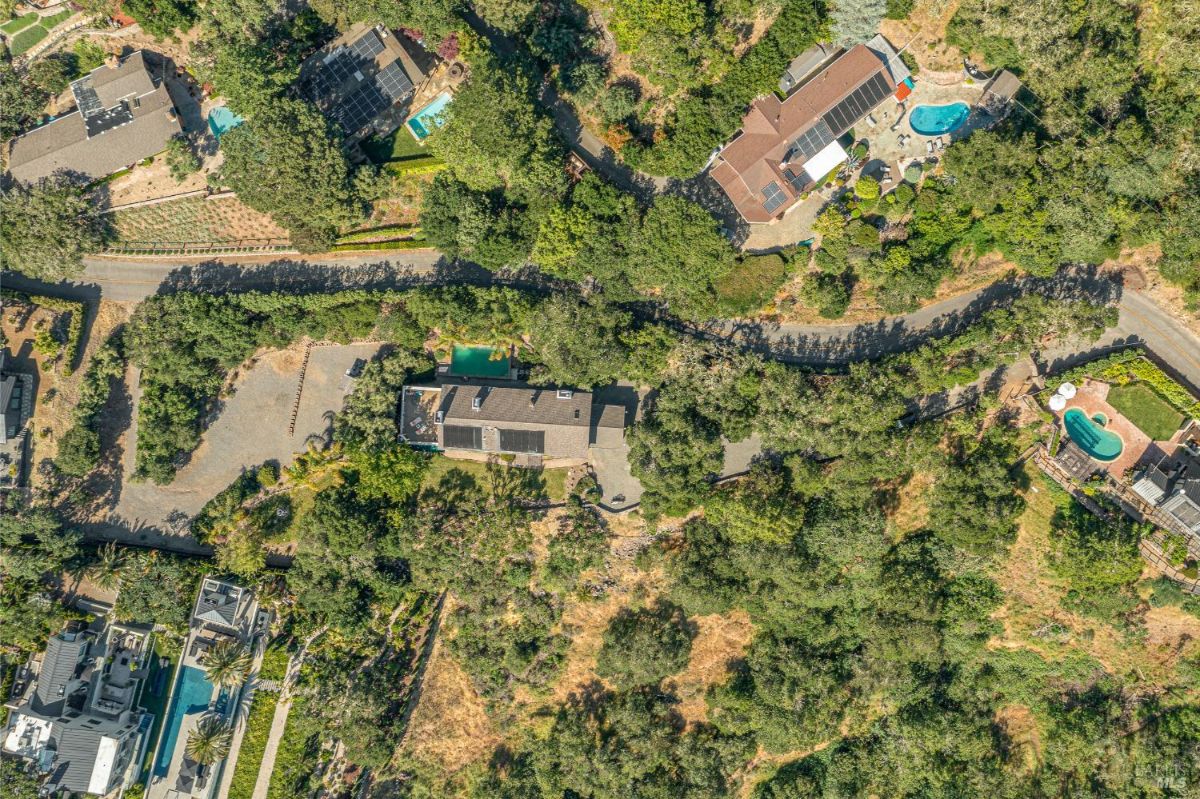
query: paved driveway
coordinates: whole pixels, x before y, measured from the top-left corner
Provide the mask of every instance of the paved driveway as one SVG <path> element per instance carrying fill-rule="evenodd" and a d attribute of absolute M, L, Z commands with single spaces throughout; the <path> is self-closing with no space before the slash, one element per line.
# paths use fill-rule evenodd
<path fill-rule="evenodd" d="M 237 382 L 235 393 L 226 400 L 219 416 L 205 433 L 199 446 L 171 484 L 135 483 L 127 479 L 134 459 L 126 452 L 125 469 L 115 508 L 103 522 L 92 525 L 88 531 L 98 537 L 189 552 L 203 551 L 187 532 L 188 521 L 216 494 L 227 486 L 246 469 L 272 459 L 287 466 L 296 454 L 304 451 L 310 436 L 321 436 L 328 431 L 333 413 L 340 409 L 353 381 L 344 374 L 356 358 L 371 358 L 378 350 L 379 344 L 313 346 L 302 391 L 294 436 L 288 430 L 297 389 L 303 350 L 298 347 L 265 355 Z"/>

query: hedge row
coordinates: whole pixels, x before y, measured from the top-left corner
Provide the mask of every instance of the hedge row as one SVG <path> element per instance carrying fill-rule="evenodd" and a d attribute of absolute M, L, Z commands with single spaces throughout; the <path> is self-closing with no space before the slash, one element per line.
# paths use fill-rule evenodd
<path fill-rule="evenodd" d="M 421 232 L 421 228 L 417 226 L 408 224 L 396 224 L 355 231 L 341 236 L 337 240 L 336 244 L 346 244 L 356 242 L 369 241 L 387 236 L 412 236 Z"/>
<path fill-rule="evenodd" d="M 330 251 L 335 252 L 374 251 L 385 250 L 405 250 L 428 249 L 429 245 L 423 240 L 408 239 L 394 241 L 339 244 L 334 245 Z"/>
<path fill-rule="evenodd" d="M 1135 382 L 1144 382 L 1178 411 L 1190 417 L 1200 418 L 1200 402 L 1185 388 L 1145 357 L 1140 348 L 1131 348 L 1082 365 L 1065 373 L 1062 377 L 1067 382 L 1077 381 L 1088 376 L 1118 385 L 1125 385 Z"/>
<path fill-rule="evenodd" d="M 118 379 L 124 374 L 125 364 L 123 345 L 123 330 L 117 329 L 94 354 L 81 381 L 79 398 L 73 413 L 73 423 L 59 441 L 57 453 L 54 460 L 57 467 L 66 474 L 78 477 L 84 476 L 98 465 L 100 457 L 99 423 L 100 415 L 109 398 L 114 380 Z"/>

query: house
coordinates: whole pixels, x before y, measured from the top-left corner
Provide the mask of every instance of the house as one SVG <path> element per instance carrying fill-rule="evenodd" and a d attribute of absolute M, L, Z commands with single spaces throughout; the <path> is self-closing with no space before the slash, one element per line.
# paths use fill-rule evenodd
<path fill-rule="evenodd" d="M 496 382 L 459 382 L 451 380 L 432 386 L 408 386 L 403 389 L 401 403 L 401 439 L 415 445 L 437 448 L 450 455 L 495 454 L 528 456 L 534 464 L 546 460 L 582 463 L 588 461 L 590 448 L 599 436 L 613 437 L 612 428 L 623 432 L 625 412 L 624 407 L 595 404 L 591 393 L 567 388 L 547 388 L 522 385 L 503 385 Z"/>
<path fill-rule="evenodd" d="M 798 75 L 808 70 L 808 77 L 801 79 L 783 99 L 773 94 L 755 100 L 743 120 L 741 131 L 715 155 L 710 173 L 747 223 L 768 223 L 778 220 L 804 196 L 850 157 L 837 140 L 888 98 L 907 93 L 910 74 L 897 54 L 882 36 L 843 52 L 822 68 L 811 72 L 825 51 L 808 51 L 792 66 Z"/>
<path fill-rule="evenodd" d="M 30 183 L 64 170 L 91 181 L 105 177 L 164 150 L 169 140 L 183 129 L 164 79 L 155 80 L 140 50 L 112 63 L 99 67 L 70 85 L 78 109 L 13 139 L 10 146 L 9 171 L 14 179 Z"/>
<path fill-rule="evenodd" d="M 237 726 L 226 760 L 211 764 L 198 763 L 187 755 L 187 743 L 200 718 L 214 713 L 224 722 L 234 726 L 244 687 L 215 686 L 206 675 L 204 654 L 218 642 L 229 641 L 258 653 L 270 627 L 270 614 L 260 608 L 252 590 L 208 576 L 202 579 L 189 622 L 189 632 L 183 648 L 163 723 L 158 749 L 152 762 L 146 793 L 147 799 L 213 799 L 223 776 L 224 764 L 236 758 L 244 727 Z"/>
<path fill-rule="evenodd" d="M 1200 537 L 1200 447 L 1184 444 L 1178 447 L 1173 456 L 1165 457 L 1146 468 L 1135 477 L 1132 487 L 1137 494 L 1178 522 L 1181 528 Z"/>
<path fill-rule="evenodd" d="M 7 705 L 11 713 L 2 740 L 3 752 L 31 761 L 35 769 L 46 777 L 42 791 L 47 795 L 64 793 L 110 796 L 133 782 L 139 774 L 144 740 L 154 718 L 137 704 L 152 652 L 150 646 L 151 630 L 128 625 L 110 624 L 100 630 L 69 628 L 50 638 L 43 656 L 19 673 L 13 698 Z"/>
<path fill-rule="evenodd" d="M 371 26 L 359 23 L 320 49 L 302 64 L 298 81 L 298 91 L 341 127 L 348 142 L 353 143 L 373 135 L 388 135 L 403 122 L 416 87 L 424 81 L 433 66 L 433 58 L 413 41 L 394 35 L 383 26 Z"/>
<path fill-rule="evenodd" d="M 1012 73 L 1007 70 L 1001 69 L 988 82 L 982 95 L 979 105 L 991 115 L 998 118 L 1004 117 L 1009 111 L 1014 98 L 1023 86 L 1020 80 Z"/>
<path fill-rule="evenodd" d="M 31 374 L 11 372 L 5 369 L 6 351 L 0 348 L 0 490 L 15 488 L 23 484 L 28 456 L 28 422 L 31 417 L 34 399 L 33 378 Z"/>

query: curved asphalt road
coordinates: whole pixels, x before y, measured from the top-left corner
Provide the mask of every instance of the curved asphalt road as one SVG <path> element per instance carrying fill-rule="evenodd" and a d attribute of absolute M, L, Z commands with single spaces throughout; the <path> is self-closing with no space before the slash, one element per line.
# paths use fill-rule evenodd
<path fill-rule="evenodd" d="M 1046 355 L 1048 368 L 1059 368 L 1117 344 L 1141 343 L 1190 385 L 1200 390 L 1200 338 L 1142 294 L 1123 288 L 1113 277 L 1090 270 L 1073 270 L 1048 280 L 1022 279 L 1007 280 L 926 307 L 909 314 L 861 324 L 779 325 L 722 322 L 701 331 L 710 336 L 728 340 L 786 361 L 814 365 L 838 365 L 910 349 L 928 338 L 957 332 L 987 310 L 1002 306 L 1032 289 L 1054 296 L 1117 302 L 1120 312 L 1119 322 L 1095 345 Z M 239 262 L 185 260 L 142 261 L 96 258 L 86 259 L 84 275 L 74 281 L 48 285 L 9 273 L 0 276 L 3 287 L 76 299 L 136 302 L 154 294 L 190 291 L 221 293 L 253 290 L 290 292 L 401 288 L 424 284 L 492 282 L 492 274 L 476 266 L 449 262 L 434 250 L 408 252 L 401 258 L 382 260 L 377 256 L 266 258 Z"/>

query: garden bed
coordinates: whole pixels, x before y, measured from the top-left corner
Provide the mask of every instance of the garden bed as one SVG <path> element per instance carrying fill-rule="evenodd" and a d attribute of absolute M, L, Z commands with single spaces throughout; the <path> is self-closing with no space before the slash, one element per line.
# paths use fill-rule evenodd
<path fill-rule="evenodd" d="M 203 197 L 189 197 L 182 199 L 114 212 L 111 216 L 118 243 L 185 243 L 234 242 L 252 239 L 270 240 L 287 239 L 288 233 L 268 215 L 253 210 L 234 197 L 207 200 Z"/>
<path fill-rule="evenodd" d="M 9 46 L 12 56 L 21 56 L 48 36 L 51 30 L 59 24 L 69 18 L 73 12 L 69 10 L 65 10 L 56 14 L 38 20 L 34 14 L 26 15 L 9 22 L 23 22 L 20 26 L 10 30 L 5 29 L 5 33 L 10 36 Z M 35 17 L 35 22 L 24 22 L 29 17 Z"/>

